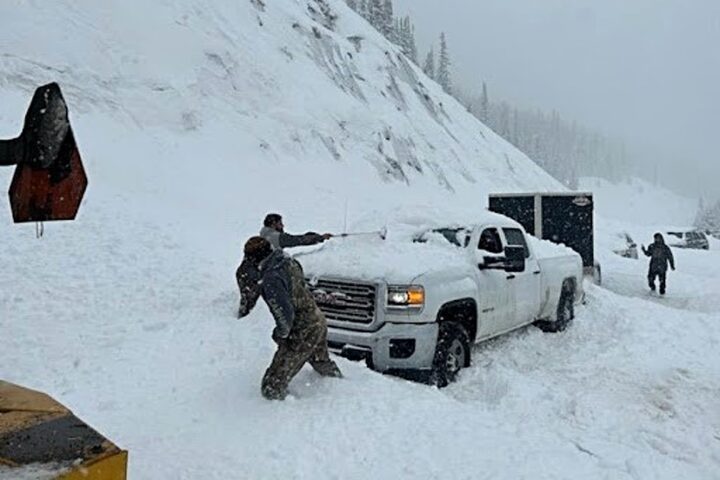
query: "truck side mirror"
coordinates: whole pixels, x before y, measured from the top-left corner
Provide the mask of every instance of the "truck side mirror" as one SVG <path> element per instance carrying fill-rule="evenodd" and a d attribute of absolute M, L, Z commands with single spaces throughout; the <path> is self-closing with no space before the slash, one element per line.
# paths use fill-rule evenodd
<path fill-rule="evenodd" d="M 522 246 L 508 246 L 504 248 L 505 256 L 504 268 L 506 272 L 523 272 L 525 269 L 525 248 Z"/>

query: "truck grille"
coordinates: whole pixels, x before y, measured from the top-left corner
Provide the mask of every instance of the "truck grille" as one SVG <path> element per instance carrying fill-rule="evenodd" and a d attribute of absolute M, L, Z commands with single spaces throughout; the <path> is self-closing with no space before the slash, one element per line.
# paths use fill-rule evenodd
<path fill-rule="evenodd" d="M 310 289 L 317 304 L 328 320 L 366 324 L 371 324 L 375 318 L 376 286 L 372 284 L 321 279 L 314 284 L 309 284 Z"/>

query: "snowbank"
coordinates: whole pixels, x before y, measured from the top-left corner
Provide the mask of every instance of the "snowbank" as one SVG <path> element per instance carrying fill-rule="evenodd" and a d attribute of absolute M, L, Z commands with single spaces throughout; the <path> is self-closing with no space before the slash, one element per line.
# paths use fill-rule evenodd
<path fill-rule="evenodd" d="M 668 229 L 673 226 L 686 226 L 691 225 L 697 212 L 698 200 L 685 197 L 662 187 L 653 185 L 643 180 L 635 178 L 625 182 L 614 183 L 599 178 L 587 177 L 580 179 L 579 186 L 580 190 L 593 192 L 595 207 L 595 214 L 600 217 L 644 227 L 664 226 Z"/>
<path fill-rule="evenodd" d="M 235 319 L 238 297 L 233 277 L 245 238 L 256 233 L 266 212 L 280 211 L 290 232 L 341 230 L 384 225 L 400 206 L 409 218 L 413 209 L 484 209 L 488 192 L 562 189 L 529 160 L 474 119 L 410 64 L 338 0 L 327 2 L 338 17 L 334 25 L 318 13 L 319 2 L 305 0 L 239 1 L 108 2 L 62 0 L 1 2 L 0 137 L 17 134 L 32 90 L 40 83 L 57 79 L 63 88 L 90 184 L 76 222 L 45 225 L 45 236 L 37 241 L 33 225 L 12 225 L 7 203 L 0 203 L 0 378 L 48 392 L 130 453 L 130 479 L 321 478 L 469 478 L 478 476 L 522 478 L 713 478 L 720 469 L 716 406 L 720 390 L 720 334 L 716 300 L 720 259 L 691 252 L 677 256 L 681 272 L 670 280 L 669 299 L 649 299 L 644 290 L 644 269 L 603 268 L 608 285 L 626 286 L 633 296 L 592 287 L 572 329 L 554 337 L 529 328 L 473 349 L 474 363 L 450 389 L 438 390 L 377 374 L 362 365 L 339 359 L 345 379 L 323 380 L 306 368 L 291 385 L 291 399 L 282 403 L 266 403 L 259 395 L 260 380 L 273 355 L 272 320 L 262 304 L 244 321 Z M 387 255 L 405 252 L 390 240 Z M 354 242 L 328 244 L 326 254 Z M 2 170 L 0 183 L 8 185 L 10 170 Z"/>

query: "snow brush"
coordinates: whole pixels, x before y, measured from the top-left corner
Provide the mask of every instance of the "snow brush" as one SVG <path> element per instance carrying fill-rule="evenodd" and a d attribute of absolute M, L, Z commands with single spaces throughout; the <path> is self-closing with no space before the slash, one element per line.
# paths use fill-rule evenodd
<path fill-rule="evenodd" d="M 343 234 L 334 235 L 334 237 L 345 238 L 349 237 L 368 236 L 379 236 L 380 239 L 385 240 L 387 236 L 387 228 L 385 227 L 380 230 L 376 231 L 361 232 L 341 233 Z"/>

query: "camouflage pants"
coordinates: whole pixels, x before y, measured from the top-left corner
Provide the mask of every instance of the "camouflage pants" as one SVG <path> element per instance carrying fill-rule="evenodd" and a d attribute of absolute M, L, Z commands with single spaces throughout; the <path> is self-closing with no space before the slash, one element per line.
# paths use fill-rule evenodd
<path fill-rule="evenodd" d="M 263 376 L 261 391 L 264 397 L 268 399 L 284 399 L 287 394 L 288 385 L 292 379 L 302 368 L 305 363 L 309 363 L 316 372 L 323 376 L 332 377 L 342 377 L 341 373 L 334 361 L 330 359 L 327 347 L 327 327 L 321 312 L 317 311 L 310 315 L 319 314 L 321 321 L 314 321 L 306 322 L 304 318 L 295 317 L 298 325 L 307 325 L 307 327 L 294 328 L 289 337 L 279 342 L 277 350 L 270 365 Z"/>

